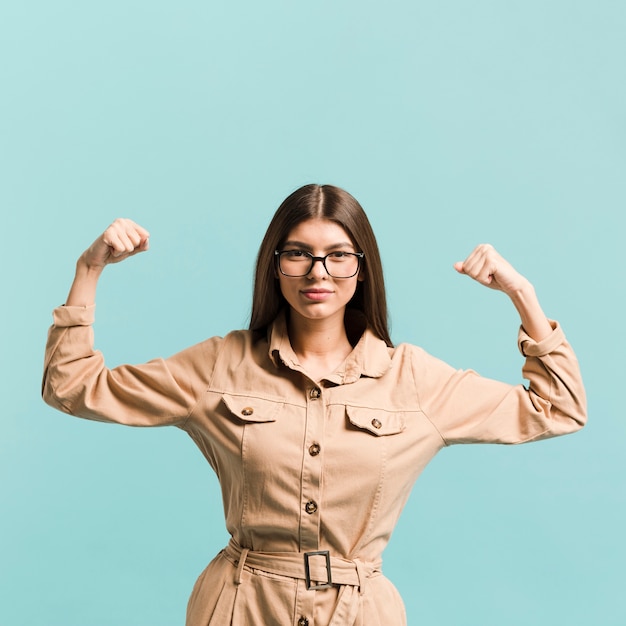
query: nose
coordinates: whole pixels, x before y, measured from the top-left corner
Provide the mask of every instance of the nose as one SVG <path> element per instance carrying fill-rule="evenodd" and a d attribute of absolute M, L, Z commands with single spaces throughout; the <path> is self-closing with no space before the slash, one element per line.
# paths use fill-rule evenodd
<path fill-rule="evenodd" d="M 324 259 L 320 257 L 315 257 L 312 261 L 312 265 L 310 270 L 308 276 L 312 278 L 320 278 L 325 279 L 328 275 L 327 271 L 324 264 Z"/>

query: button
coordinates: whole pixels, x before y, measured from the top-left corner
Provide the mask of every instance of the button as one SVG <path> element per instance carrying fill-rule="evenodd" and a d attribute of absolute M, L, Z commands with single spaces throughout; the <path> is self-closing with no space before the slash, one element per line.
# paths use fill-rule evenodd
<path fill-rule="evenodd" d="M 308 514 L 312 514 L 316 512 L 318 508 L 317 504 L 315 501 L 311 500 L 306 503 L 305 508 L 305 509 Z"/>
<path fill-rule="evenodd" d="M 253 414 L 254 413 L 254 409 L 251 407 L 246 407 L 242 409 L 241 414 L 245 416 L 249 416 Z"/>
<path fill-rule="evenodd" d="M 372 426 L 377 429 L 380 429 L 382 426 L 382 424 L 378 419 L 374 418 L 371 422 Z"/>
<path fill-rule="evenodd" d="M 320 398 L 321 392 L 319 388 L 312 388 L 310 391 L 309 395 L 312 400 L 315 400 Z"/>
<path fill-rule="evenodd" d="M 309 620 L 305 617 L 303 616 L 302 615 L 298 621 L 298 626 L 309 626 Z"/>
<path fill-rule="evenodd" d="M 313 443 L 309 448 L 309 454 L 312 456 L 316 456 L 320 453 L 321 449 L 321 446 L 317 443 Z"/>

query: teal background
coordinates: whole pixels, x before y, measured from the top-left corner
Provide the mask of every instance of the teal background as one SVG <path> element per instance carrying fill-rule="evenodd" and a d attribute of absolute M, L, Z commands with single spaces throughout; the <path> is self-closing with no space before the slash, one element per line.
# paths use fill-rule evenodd
<path fill-rule="evenodd" d="M 514 383 L 520 382 L 521 360 L 514 347 L 518 320 L 506 298 L 456 274 L 451 266 L 483 240 L 493 244 L 534 283 L 548 314 L 560 320 L 581 361 L 589 398 L 590 426 L 574 436 L 521 447 L 471 446 L 443 450 L 420 479 L 385 556 L 385 571 L 404 596 L 410 625 L 625 625 L 625 421 L 618 399 L 624 387 L 624 212 L 626 196 L 626 5 L 620 0 L 494 0 L 257 2 L 111 0 L 98 2 L 24 0 L 0 6 L 0 187 L 3 300 L 0 453 L 0 624 L 8 626 L 170 626 L 183 623 L 186 601 L 196 576 L 226 541 L 219 487 L 200 454 L 181 431 L 124 429 L 70 418 L 45 406 L 39 396 L 43 348 L 51 309 L 64 301 L 78 255 L 117 216 L 131 217 L 151 230 L 151 251 L 106 271 L 99 291 L 96 338 L 110 365 L 168 355 L 202 339 L 248 324 L 253 261 L 266 225 L 282 198 L 305 182 L 329 182 L 345 187 L 362 202 L 377 232 L 385 266 L 394 340 L 417 343 L 454 365 Z"/>

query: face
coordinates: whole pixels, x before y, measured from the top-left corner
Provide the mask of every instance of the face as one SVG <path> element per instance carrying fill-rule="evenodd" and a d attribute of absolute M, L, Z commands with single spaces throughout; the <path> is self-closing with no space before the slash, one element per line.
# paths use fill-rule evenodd
<path fill-rule="evenodd" d="M 309 273 L 301 277 L 286 277 L 277 270 L 281 291 L 291 308 L 291 314 L 310 320 L 337 320 L 343 322 L 345 307 L 355 293 L 360 278 L 358 274 L 351 278 L 334 278 L 329 275 L 321 262 L 315 262 Z M 300 223 L 289 233 L 281 250 L 296 250 L 308 252 L 317 257 L 323 257 L 332 252 L 358 252 L 346 231 L 338 223 L 325 219 L 315 218 Z"/>

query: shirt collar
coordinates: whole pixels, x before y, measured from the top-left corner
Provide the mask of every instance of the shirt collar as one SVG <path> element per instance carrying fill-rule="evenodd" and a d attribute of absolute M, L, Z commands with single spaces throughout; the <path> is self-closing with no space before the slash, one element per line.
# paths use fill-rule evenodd
<path fill-rule="evenodd" d="M 359 312 L 349 311 L 345 318 L 350 330 L 358 330 L 363 327 L 360 338 L 352 351 L 340 367 L 324 379 L 337 384 L 347 384 L 355 382 L 362 376 L 377 378 L 387 372 L 391 365 L 391 359 L 388 347 L 384 341 L 376 336 L 366 324 L 364 316 Z M 285 312 L 281 311 L 275 320 L 268 329 L 269 354 L 270 358 L 277 367 L 281 363 L 291 369 L 302 370 L 297 357 L 290 343 Z"/>

